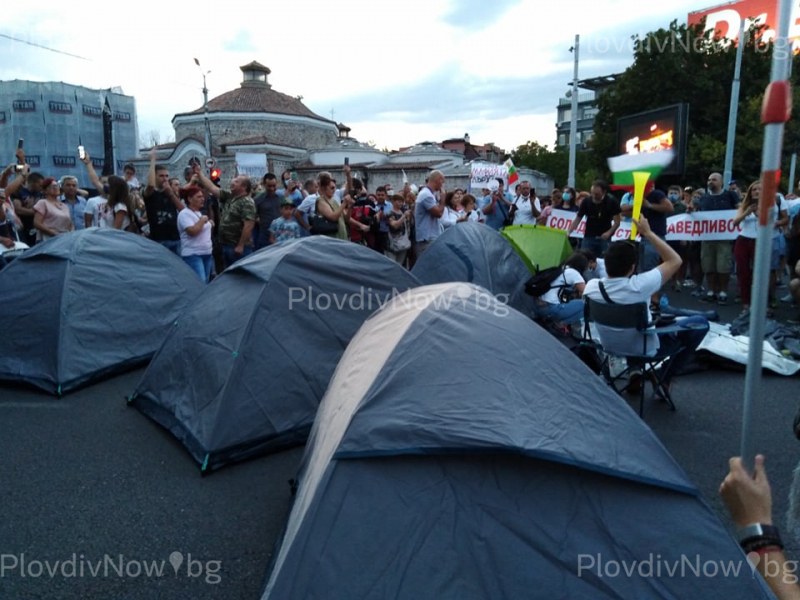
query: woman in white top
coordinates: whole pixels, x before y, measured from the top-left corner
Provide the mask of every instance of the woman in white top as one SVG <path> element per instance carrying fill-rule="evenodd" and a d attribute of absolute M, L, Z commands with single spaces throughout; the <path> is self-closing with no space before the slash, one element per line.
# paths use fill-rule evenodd
<path fill-rule="evenodd" d="M 547 317 L 558 323 L 567 325 L 581 321 L 584 310 L 584 303 L 582 299 L 585 283 L 581 274 L 588 268 L 588 259 L 584 254 L 577 252 L 572 255 L 562 264 L 563 272 L 552 282 L 549 290 L 540 297 L 539 313 L 543 316 Z M 565 301 L 561 302 L 564 296 L 570 297 Z"/>
<path fill-rule="evenodd" d="M 131 219 L 130 215 L 134 214 L 133 203 L 130 195 L 128 183 L 123 178 L 111 175 L 108 179 L 108 197 L 105 205 L 100 205 L 101 218 L 105 220 L 105 225 L 110 228 L 128 230 L 131 225 Z"/>
<path fill-rule="evenodd" d="M 212 229 L 214 224 L 207 215 L 202 215 L 201 211 L 205 204 L 205 195 L 202 189 L 193 185 L 181 189 L 181 196 L 185 199 L 187 206 L 179 212 L 177 220 L 181 243 L 181 257 L 186 263 L 200 278 L 205 284 L 209 280 L 212 264 Z"/>
<path fill-rule="evenodd" d="M 463 195 L 463 190 L 456 189 L 447 193 L 445 197 L 445 207 L 442 215 L 439 220 L 442 227 L 446 230 L 457 223 L 467 219 L 461 205 Z"/>
<path fill-rule="evenodd" d="M 753 267 L 758 229 L 757 211 L 761 192 L 761 184 L 759 180 L 750 185 L 733 221 L 736 226 L 741 225 L 741 232 L 734 245 L 734 256 L 738 286 L 744 312 L 749 311 L 751 300 L 751 291 L 753 275 Z M 785 209 L 780 210 L 774 204 L 771 209 L 771 218 L 773 222 L 785 217 Z"/>

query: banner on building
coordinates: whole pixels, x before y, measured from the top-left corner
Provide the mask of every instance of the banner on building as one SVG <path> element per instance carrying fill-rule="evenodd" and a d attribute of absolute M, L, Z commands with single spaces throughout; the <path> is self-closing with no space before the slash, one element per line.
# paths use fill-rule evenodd
<path fill-rule="evenodd" d="M 260 179 L 267 173 L 267 158 L 266 154 L 236 152 L 235 158 L 237 173 L 239 175 L 245 175 L 251 178 Z"/>

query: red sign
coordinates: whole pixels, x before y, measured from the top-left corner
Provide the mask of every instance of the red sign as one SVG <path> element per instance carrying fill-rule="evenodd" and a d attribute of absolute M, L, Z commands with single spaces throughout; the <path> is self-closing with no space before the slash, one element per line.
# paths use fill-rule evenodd
<path fill-rule="evenodd" d="M 752 23 L 768 25 L 762 34 L 762 38 L 766 41 L 775 38 L 775 27 L 777 23 L 778 0 L 740 0 L 689 13 L 688 18 L 688 25 L 694 25 L 699 24 L 702 18 L 706 19 L 705 30 L 714 30 L 719 37 L 724 37 L 734 40 L 738 38 L 738 32 L 741 20 L 746 18 L 745 31 Z M 794 8 L 789 33 L 790 38 L 800 37 L 800 30 L 797 24 Z"/>

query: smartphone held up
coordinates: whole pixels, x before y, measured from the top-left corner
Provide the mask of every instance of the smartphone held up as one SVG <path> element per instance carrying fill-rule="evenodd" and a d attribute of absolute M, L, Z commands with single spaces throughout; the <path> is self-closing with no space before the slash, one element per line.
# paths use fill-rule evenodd
<path fill-rule="evenodd" d="M 83 145 L 79 145 L 78 148 L 78 154 L 79 158 L 81 161 L 85 160 L 86 156 L 85 148 Z"/>

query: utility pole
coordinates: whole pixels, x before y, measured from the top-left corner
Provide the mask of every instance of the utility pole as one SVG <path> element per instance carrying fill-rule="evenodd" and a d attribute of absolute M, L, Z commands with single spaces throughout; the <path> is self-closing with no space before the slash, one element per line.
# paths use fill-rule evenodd
<path fill-rule="evenodd" d="M 203 78 L 203 87 L 202 89 L 204 101 L 204 115 L 205 137 L 205 146 L 206 158 L 210 158 L 212 156 L 211 151 L 211 137 L 208 110 L 208 91 L 206 83 L 206 76 L 212 71 L 203 71 L 203 70 L 198 59 L 194 57 L 194 61 L 201 73 Z"/>
<path fill-rule="evenodd" d="M 733 179 L 732 170 L 732 164 L 735 144 L 736 128 L 738 110 L 741 66 L 744 46 L 745 45 L 744 34 L 745 22 L 743 18 L 740 23 L 737 45 L 734 74 L 732 85 L 727 134 L 723 179 L 723 184 L 726 188 L 729 182 Z"/>
<path fill-rule="evenodd" d="M 574 188 L 576 181 L 575 173 L 576 165 L 577 121 L 578 99 L 578 79 L 579 57 L 579 44 L 580 36 L 576 34 L 574 46 L 570 50 L 574 55 L 574 72 L 572 84 L 571 113 L 569 149 L 568 186 Z"/>

